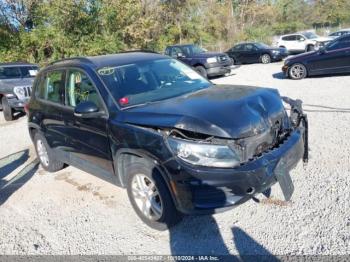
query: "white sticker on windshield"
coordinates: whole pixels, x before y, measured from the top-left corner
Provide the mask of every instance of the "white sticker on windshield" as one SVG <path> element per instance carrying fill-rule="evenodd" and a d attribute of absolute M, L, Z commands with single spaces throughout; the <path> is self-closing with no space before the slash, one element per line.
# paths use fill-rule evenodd
<path fill-rule="evenodd" d="M 29 75 L 34 77 L 35 76 L 37 75 L 38 71 L 39 70 L 29 70 Z"/>
<path fill-rule="evenodd" d="M 114 73 L 114 68 L 112 67 L 106 67 L 99 69 L 98 72 L 100 75 L 110 75 Z"/>

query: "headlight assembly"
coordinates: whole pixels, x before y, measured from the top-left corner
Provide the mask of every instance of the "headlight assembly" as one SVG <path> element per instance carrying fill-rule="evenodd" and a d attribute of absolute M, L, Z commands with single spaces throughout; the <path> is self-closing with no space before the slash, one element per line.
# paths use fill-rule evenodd
<path fill-rule="evenodd" d="M 21 99 L 25 98 L 26 94 L 24 89 L 25 88 L 21 87 L 18 86 L 13 88 L 14 92 L 19 99 Z"/>
<path fill-rule="evenodd" d="M 207 60 L 207 63 L 214 63 L 218 62 L 217 58 L 215 57 L 210 57 L 212 58 L 207 58 L 206 62 Z"/>
<path fill-rule="evenodd" d="M 240 161 L 238 155 L 231 149 L 225 145 L 218 145 L 199 143 L 191 142 L 179 139 L 172 138 L 168 138 L 168 143 L 172 152 L 178 157 L 184 161 L 194 165 L 211 167 L 226 168 L 232 168 L 239 165 Z"/>
<path fill-rule="evenodd" d="M 280 52 L 278 50 L 274 50 L 271 52 L 275 55 L 279 54 Z"/>

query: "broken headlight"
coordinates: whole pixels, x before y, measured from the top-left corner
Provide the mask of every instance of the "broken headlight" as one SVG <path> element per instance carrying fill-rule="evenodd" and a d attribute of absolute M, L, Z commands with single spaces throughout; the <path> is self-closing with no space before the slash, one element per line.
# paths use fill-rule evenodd
<path fill-rule="evenodd" d="M 172 152 L 177 156 L 184 161 L 192 164 L 202 166 L 224 168 L 231 168 L 236 166 L 240 164 L 239 156 L 231 149 L 225 145 L 219 145 L 207 144 L 191 142 L 179 139 L 172 138 L 168 138 L 168 143 Z"/>

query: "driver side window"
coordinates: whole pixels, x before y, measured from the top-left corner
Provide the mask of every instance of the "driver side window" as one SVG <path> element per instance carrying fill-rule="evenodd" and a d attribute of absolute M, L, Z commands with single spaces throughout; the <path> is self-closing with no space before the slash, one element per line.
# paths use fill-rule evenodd
<path fill-rule="evenodd" d="M 96 104 L 98 108 L 102 109 L 102 106 L 98 92 L 91 80 L 87 76 L 86 74 L 79 70 L 69 70 L 68 72 L 66 88 L 66 105 L 73 107 L 75 107 L 81 103 L 86 101 L 90 101 Z"/>

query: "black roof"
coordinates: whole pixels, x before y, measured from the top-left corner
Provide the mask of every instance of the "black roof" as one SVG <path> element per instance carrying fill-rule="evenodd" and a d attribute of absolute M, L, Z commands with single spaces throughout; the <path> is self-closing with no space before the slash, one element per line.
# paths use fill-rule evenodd
<path fill-rule="evenodd" d="M 193 44 L 189 43 L 187 44 L 180 44 L 170 45 L 166 47 L 178 47 L 189 46 L 193 46 L 197 44 L 195 44 L 191 43 Z"/>
<path fill-rule="evenodd" d="M 52 63 L 51 66 L 62 65 L 83 64 L 91 66 L 95 68 L 100 68 L 110 66 L 118 66 L 122 65 L 135 63 L 137 62 L 157 59 L 168 58 L 167 56 L 161 55 L 157 53 L 141 51 L 137 51 L 135 52 L 126 52 L 115 54 L 104 55 L 87 57 L 78 57 L 68 58 L 63 60 L 57 61 Z"/>
<path fill-rule="evenodd" d="M 0 63 L 0 66 L 38 66 L 38 65 L 30 63 L 24 62 L 7 62 L 5 63 Z"/>

